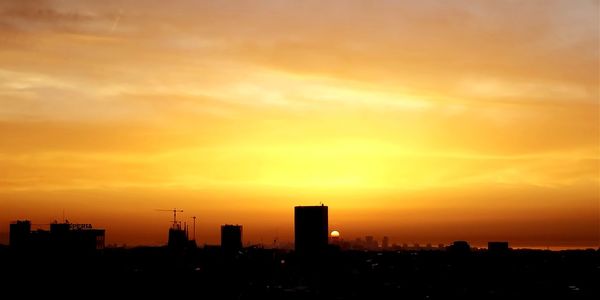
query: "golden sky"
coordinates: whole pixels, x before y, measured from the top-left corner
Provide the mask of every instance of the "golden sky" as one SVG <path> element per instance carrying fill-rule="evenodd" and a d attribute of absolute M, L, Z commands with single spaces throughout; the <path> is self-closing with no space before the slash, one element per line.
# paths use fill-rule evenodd
<path fill-rule="evenodd" d="M 71 221 L 90 223 L 107 229 L 107 243 L 165 244 L 170 215 L 154 209 L 184 208 L 183 221 L 197 215 L 199 243 L 217 243 L 220 223 L 244 224 L 244 237 L 247 242 L 270 244 L 274 238 L 284 241 L 292 239 L 293 205 L 329 204 L 330 226 L 348 240 L 363 235 L 387 236 L 396 243 L 445 243 L 462 238 L 481 245 L 490 240 L 508 240 L 515 246 L 587 247 L 600 245 L 600 2 L 596 0 L 534 1 L 30 1 L 0 1 L 0 222 L 6 233 L 9 221 L 25 217 L 42 224 L 62 217 L 63 208 Z"/>

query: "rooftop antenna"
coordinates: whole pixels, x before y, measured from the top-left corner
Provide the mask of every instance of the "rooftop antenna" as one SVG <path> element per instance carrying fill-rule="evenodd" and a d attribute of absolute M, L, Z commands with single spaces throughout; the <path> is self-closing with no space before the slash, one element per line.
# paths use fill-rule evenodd
<path fill-rule="evenodd" d="M 186 240 L 189 240 L 188 227 L 187 222 L 184 222 L 184 228 L 185 232 Z"/>
<path fill-rule="evenodd" d="M 191 217 L 193 218 L 193 239 L 195 242 L 196 238 L 196 216 Z"/>

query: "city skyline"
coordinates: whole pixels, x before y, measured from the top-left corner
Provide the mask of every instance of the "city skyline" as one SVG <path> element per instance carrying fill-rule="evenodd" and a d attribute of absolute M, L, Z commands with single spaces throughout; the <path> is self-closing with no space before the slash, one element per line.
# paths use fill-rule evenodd
<path fill-rule="evenodd" d="M 417 1 L 239 1 L 225 3 L 206 1 L 74 1 L 8 1 L 0 2 L 0 225 L 0 243 L 8 243 L 8 225 L 11 220 L 30 219 L 42 224 L 65 218 L 107 229 L 106 244 L 157 245 L 164 243 L 170 218 L 156 209 L 183 208 L 186 222 L 196 215 L 198 243 L 218 244 L 221 224 L 242 224 L 244 241 L 268 244 L 274 239 L 293 241 L 293 207 L 324 203 L 330 207 L 329 227 L 339 231 L 344 239 L 368 236 L 388 236 L 390 243 L 446 243 L 461 239 L 483 247 L 489 241 L 510 241 L 511 247 L 596 248 L 600 245 L 600 12 L 599 1 Z"/>
<path fill-rule="evenodd" d="M 322 204 L 317 206 L 294 206 L 294 238 L 292 242 L 287 241 L 283 244 L 276 237 L 271 244 L 244 242 L 243 237 L 243 226 L 239 224 L 225 224 L 220 226 L 220 247 L 226 253 L 234 253 L 243 249 L 256 247 L 285 250 L 293 250 L 300 255 L 305 256 L 323 255 L 332 249 L 351 250 L 396 250 L 400 249 L 409 250 L 446 250 L 448 245 L 441 243 L 435 246 L 431 243 L 422 244 L 418 243 L 393 243 L 389 245 L 389 236 L 382 236 L 382 242 L 372 235 L 366 235 L 364 241 L 360 236 L 353 240 L 344 240 L 339 230 L 329 228 L 328 217 L 329 207 Z M 53 250 L 81 252 L 92 251 L 101 251 L 105 249 L 105 230 L 96 228 L 90 223 L 71 223 L 64 215 L 62 221 L 55 220 L 51 223 L 37 224 L 28 219 L 10 221 L 10 241 L 8 246 L 17 251 L 44 251 Z M 171 210 L 157 210 L 172 212 L 173 216 L 172 224 L 169 228 L 167 241 L 159 246 L 166 247 L 172 250 L 196 249 L 200 246 L 206 248 L 216 246 L 207 244 L 197 245 L 196 224 L 196 216 L 192 217 L 193 225 L 177 219 L 177 213 L 184 213 L 181 209 L 175 208 Z M 487 241 L 488 248 L 492 245 L 502 251 L 509 249 L 509 242 Z M 454 245 L 461 244 L 471 247 L 467 241 L 453 241 L 449 249 Z M 109 248 L 127 247 L 125 245 L 109 244 Z M 155 245 L 136 245 L 132 247 L 149 246 Z"/>
<path fill-rule="evenodd" d="M 107 243 L 108 247 L 172 246 L 172 230 L 179 231 L 181 236 L 175 239 L 183 239 L 176 243 L 183 245 L 192 242 L 194 246 L 203 247 L 218 245 L 223 246 L 224 237 L 229 245 L 236 242 L 230 242 L 239 239 L 239 247 L 251 247 L 255 246 L 275 249 L 298 250 L 296 241 L 300 236 L 301 240 L 316 238 L 320 235 L 325 235 L 326 244 L 333 245 L 346 249 L 391 250 L 445 249 L 457 240 L 427 240 L 422 237 L 410 240 L 393 237 L 390 241 L 390 236 L 383 233 L 367 233 L 363 235 L 347 236 L 341 233 L 339 228 L 328 227 L 328 207 L 322 203 L 318 206 L 294 206 L 294 228 L 290 239 L 282 238 L 276 236 L 266 241 L 261 237 L 259 241 L 255 241 L 244 239 L 241 233 L 243 225 L 239 224 L 234 225 L 226 224 L 219 225 L 218 241 L 205 237 L 198 238 L 196 227 L 196 216 L 181 220 L 181 214 L 185 211 L 177 209 L 157 211 L 174 212 L 173 220 L 168 222 L 172 224 L 166 228 L 169 234 L 162 234 L 166 240 L 148 243 L 131 243 L 115 241 Z M 94 225 L 87 223 L 71 222 L 64 214 L 62 220 L 55 219 L 47 223 L 34 223 L 29 219 L 11 220 L 11 226 L 25 222 L 33 232 L 46 232 L 56 225 L 69 225 L 76 229 L 92 229 Z M 515 249 L 545 249 L 554 250 L 587 249 L 594 248 L 597 246 L 572 246 L 542 246 L 536 245 L 532 246 L 522 244 L 517 241 Z M 471 246 L 477 248 L 486 248 L 491 243 L 504 243 L 512 245 L 512 241 L 497 242 L 493 239 L 482 240 L 466 241 Z M 4 242 L 4 236 L 0 235 L 0 244 L 10 245 L 7 234 Z M 324 208 L 324 225 L 319 221 L 321 213 L 320 208 Z M 304 217 L 298 217 L 298 210 L 307 210 Z M 103 232 L 102 245 L 104 245 L 105 238 Z M 314 241 L 309 243 L 310 247 L 314 247 Z M 176 218 L 176 213 L 180 214 L 180 219 Z M 307 227 L 308 231 L 302 230 L 303 227 Z M 325 245 L 317 246 L 317 248 L 321 248 Z"/>

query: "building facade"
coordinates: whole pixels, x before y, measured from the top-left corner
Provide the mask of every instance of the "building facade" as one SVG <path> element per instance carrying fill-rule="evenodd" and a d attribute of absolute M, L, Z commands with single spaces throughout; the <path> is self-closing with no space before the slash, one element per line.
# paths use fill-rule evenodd
<path fill-rule="evenodd" d="M 94 229 L 91 224 L 75 224 L 66 222 L 62 223 L 54 223 L 50 224 L 50 231 L 39 229 L 32 231 L 30 220 L 19 220 L 10 224 L 10 247 L 18 249 L 32 249 L 81 252 L 105 249 L 105 229 Z"/>
<path fill-rule="evenodd" d="M 295 245 L 296 252 L 300 254 L 316 254 L 324 252 L 327 248 L 328 244 L 328 207 L 323 205 L 319 206 L 296 206 L 294 213 L 294 223 Z"/>
<path fill-rule="evenodd" d="M 228 251 L 236 251 L 242 249 L 243 229 L 241 225 L 221 225 L 221 249 Z"/>

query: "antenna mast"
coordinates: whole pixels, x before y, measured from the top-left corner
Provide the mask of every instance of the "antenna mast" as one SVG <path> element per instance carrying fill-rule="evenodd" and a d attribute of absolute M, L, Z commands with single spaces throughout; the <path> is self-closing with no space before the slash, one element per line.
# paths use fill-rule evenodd
<path fill-rule="evenodd" d="M 193 239 L 195 242 L 196 238 L 196 216 L 191 217 L 193 218 Z"/>

